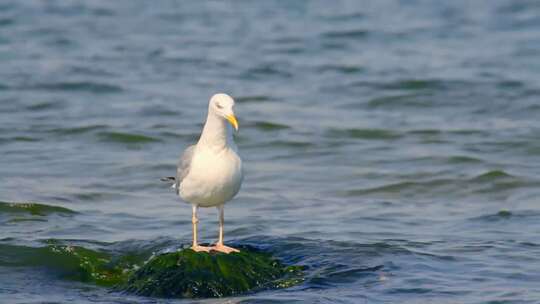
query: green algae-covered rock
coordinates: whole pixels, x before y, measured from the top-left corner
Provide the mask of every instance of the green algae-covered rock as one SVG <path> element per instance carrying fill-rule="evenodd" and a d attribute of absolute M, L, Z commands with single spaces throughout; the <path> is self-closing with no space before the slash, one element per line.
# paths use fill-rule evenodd
<path fill-rule="evenodd" d="M 168 253 L 160 254 L 149 259 L 150 250 L 117 252 L 113 250 L 106 250 L 97 246 L 93 249 L 75 245 L 67 245 L 55 240 L 48 240 L 45 247 L 32 247 L 4 244 L 0 244 L 0 266 L 38 267 L 47 269 L 51 273 L 64 279 L 78 281 L 113 288 L 117 291 L 123 291 L 145 296 L 183 298 L 223 297 L 261 290 L 287 288 L 303 282 L 302 266 L 285 266 L 269 254 L 248 246 L 240 246 L 241 253 L 226 254 L 217 252 L 205 253 L 197 253 L 189 249 Z"/>
<path fill-rule="evenodd" d="M 249 247 L 240 247 L 241 252 L 228 254 L 213 252 L 209 253 L 201 252 L 195 252 L 189 248 L 177 252 L 161 254 L 151 259 L 143 266 L 130 276 L 127 283 L 122 287 L 125 291 L 145 296 L 183 298 L 219 297 L 239 294 L 259 289 L 270 288 L 285 288 L 301 282 L 301 268 L 296 266 L 285 266 L 268 254 L 261 252 Z"/>

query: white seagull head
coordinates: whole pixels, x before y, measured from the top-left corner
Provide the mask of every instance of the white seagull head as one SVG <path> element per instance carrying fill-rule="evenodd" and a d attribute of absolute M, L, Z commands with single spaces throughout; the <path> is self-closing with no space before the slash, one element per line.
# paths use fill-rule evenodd
<path fill-rule="evenodd" d="M 212 96 L 210 100 L 209 107 L 209 111 L 225 119 L 233 126 L 236 131 L 238 131 L 238 123 L 236 117 L 234 113 L 234 107 L 235 103 L 232 97 L 223 93 L 219 93 Z"/>

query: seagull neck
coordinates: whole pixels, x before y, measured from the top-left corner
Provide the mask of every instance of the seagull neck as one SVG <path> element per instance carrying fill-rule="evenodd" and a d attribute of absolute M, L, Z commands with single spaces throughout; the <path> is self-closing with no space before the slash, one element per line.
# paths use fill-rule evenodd
<path fill-rule="evenodd" d="M 229 127 L 225 121 L 225 120 L 215 114 L 215 113 L 209 112 L 199 142 L 205 145 L 214 149 L 219 150 L 224 149 L 232 143 L 232 134 L 228 129 Z"/>

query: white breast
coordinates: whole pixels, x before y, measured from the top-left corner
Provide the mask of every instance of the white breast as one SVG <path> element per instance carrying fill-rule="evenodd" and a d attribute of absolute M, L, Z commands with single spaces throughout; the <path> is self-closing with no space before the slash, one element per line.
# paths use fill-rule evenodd
<path fill-rule="evenodd" d="M 209 207 L 221 205 L 230 200 L 238 193 L 243 179 L 241 160 L 234 150 L 227 148 L 218 151 L 198 147 L 198 148 L 192 160 L 189 173 L 180 185 L 180 195 L 183 200 L 193 204 L 197 204 L 202 207 Z"/>

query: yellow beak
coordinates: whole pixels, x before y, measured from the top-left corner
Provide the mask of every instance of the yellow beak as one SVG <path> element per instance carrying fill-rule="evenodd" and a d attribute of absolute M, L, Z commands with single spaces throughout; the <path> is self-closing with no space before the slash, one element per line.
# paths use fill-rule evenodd
<path fill-rule="evenodd" d="M 238 123 L 236 117 L 233 115 L 229 115 L 227 116 L 226 117 L 226 118 L 234 128 L 237 132 L 238 130 Z"/>

